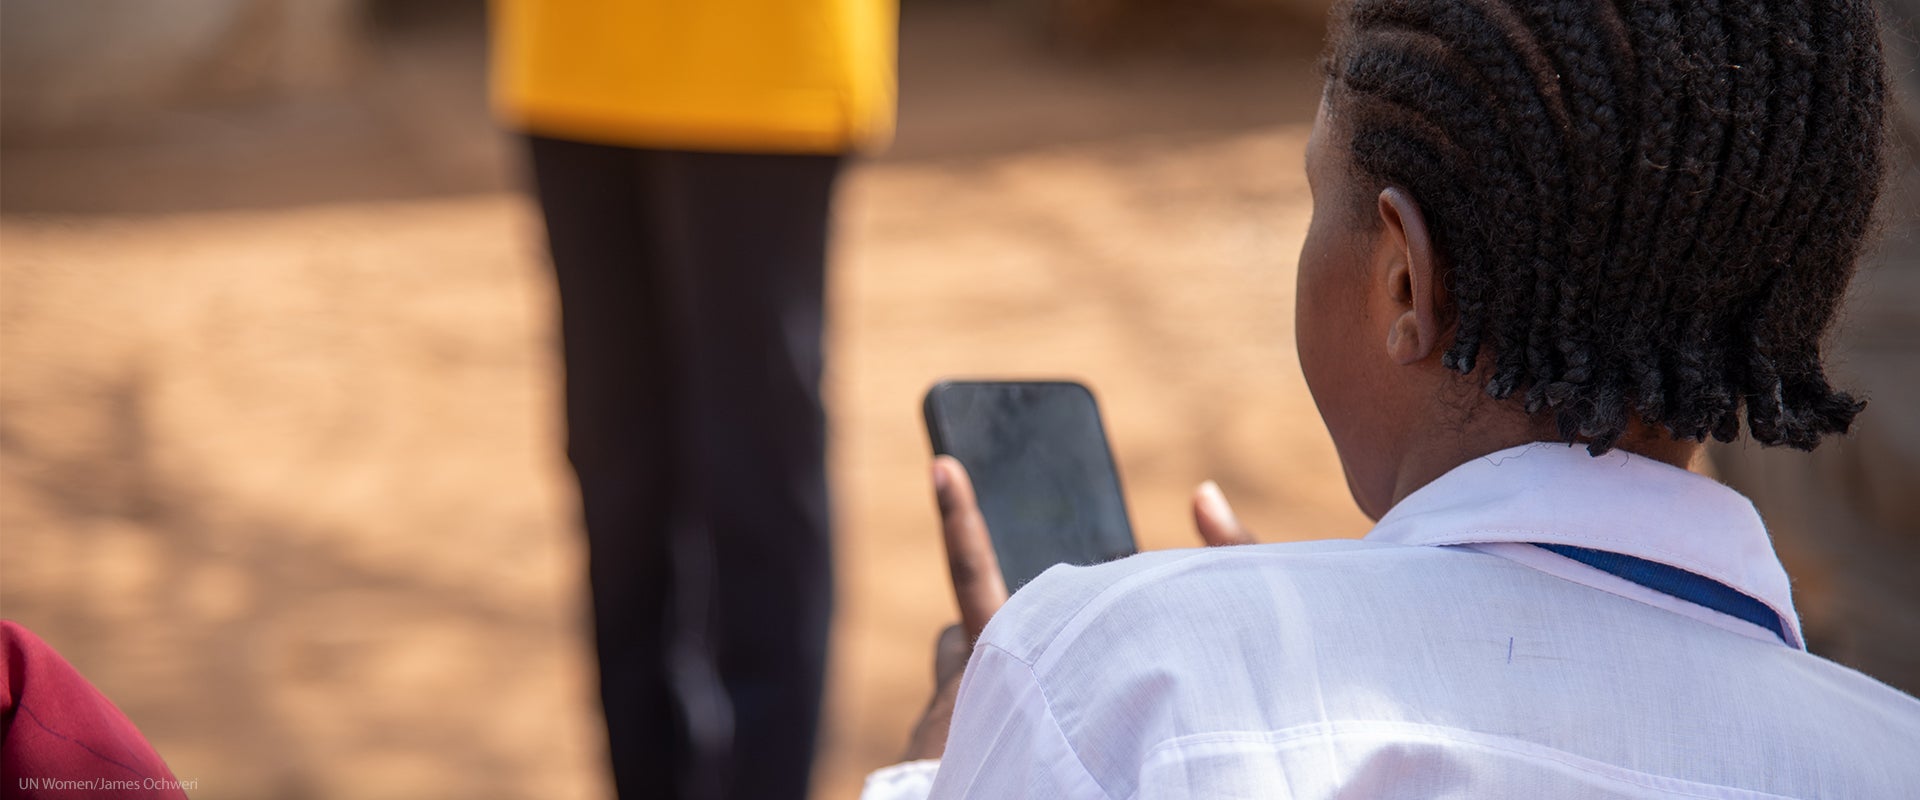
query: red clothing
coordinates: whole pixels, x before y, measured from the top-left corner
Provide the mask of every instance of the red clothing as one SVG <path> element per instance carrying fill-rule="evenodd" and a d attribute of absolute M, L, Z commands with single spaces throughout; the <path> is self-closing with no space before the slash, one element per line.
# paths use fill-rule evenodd
<path fill-rule="evenodd" d="M 0 620 L 0 736 L 0 800 L 35 798 L 124 798 L 128 800 L 168 800 L 187 797 L 184 788 L 130 720 L 49 645 L 15 622 Z"/>

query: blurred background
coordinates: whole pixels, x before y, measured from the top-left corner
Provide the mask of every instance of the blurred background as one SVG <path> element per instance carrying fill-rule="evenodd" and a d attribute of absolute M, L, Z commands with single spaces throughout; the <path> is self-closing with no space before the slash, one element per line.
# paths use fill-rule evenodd
<path fill-rule="evenodd" d="M 116 701 L 200 798 L 607 796 L 574 488 L 562 451 L 555 299 L 538 210 L 525 194 L 524 154 L 486 109 L 486 4 L 471 0 L 0 0 L 0 612 L 38 632 Z M 896 760 L 931 688 L 931 641 L 954 615 L 931 504 L 920 394 L 942 375 L 1073 376 L 1099 393 L 1144 548 L 1192 545 L 1187 494 L 1212 477 L 1267 541 L 1364 533 L 1294 359 L 1291 313 L 1294 265 L 1310 208 L 1300 164 L 1317 94 L 1322 0 L 905 0 L 900 17 L 900 121 L 892 148 L 856 163 L 840 187 L 829 289 L 827 388 L 839 587 L 816 797 L 853 797 L 865 772 Z"/>

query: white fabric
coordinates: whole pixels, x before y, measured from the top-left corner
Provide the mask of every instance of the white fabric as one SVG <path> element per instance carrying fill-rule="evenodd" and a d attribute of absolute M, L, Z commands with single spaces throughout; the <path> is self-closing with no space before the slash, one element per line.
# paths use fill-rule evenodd
<path fill-rule="evenodd" d="M 1465 463 L 1398 504 L 1365 539 L 1154 552 L 1091 568 L 1054 567 L 1021 590 L 991 622 L 967 667 L 944 760 L 891 768 L 916 778 L 869 783 L 865 798 L 1542 798 L 1764 797 L 1891 798 L 1920 796 L 1920 701 L 1788 644 L 1758 626 L 1689 604 L 1523 543 L 1550 542 L 1607 550 L 1688 569 L 1752 595 L 1781 613 L 1795 646 L 1801 640 L 1786 577 L 1749 502 L 1710 479 L 1622 452 L 1595 459 L 1564 445 L 1535 444 Z"/>
<path fill-rule="evenodd" d="M 862 797 L 889 797 L 918 798 L 927 796 L 931 789 L 939 763 L 936 758 L 903 762 L 881 769 L 870 774 L 864 782 Z"/>

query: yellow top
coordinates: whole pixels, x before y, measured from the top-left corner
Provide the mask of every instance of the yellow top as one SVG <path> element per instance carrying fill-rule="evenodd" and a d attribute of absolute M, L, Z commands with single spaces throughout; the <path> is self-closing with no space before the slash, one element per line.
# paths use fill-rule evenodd
<path fill-rule="evenodd" d="M 882 145 L 891 136 L 895 95 L 894 62 L 896 7 L 893 0 L 493 0 L 493 104 L 505 123 L 534 134 L 624 146 L 738 152 L 834 153 Z"/>

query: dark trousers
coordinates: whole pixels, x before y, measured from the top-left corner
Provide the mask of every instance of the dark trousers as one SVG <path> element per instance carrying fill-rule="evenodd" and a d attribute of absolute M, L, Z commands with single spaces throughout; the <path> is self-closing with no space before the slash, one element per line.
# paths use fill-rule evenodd
<path fill-rule="evenodd" d="M 832 592 L 821 379 L 824 265 L 831 191 L 842 159 L 834 156 L 718 154 L 634 149 L 531 137 L 533 174 L 546 221 L 561 305 L 569 457 L 577 474 L 589 550 L 590 581 L 601 690 L 616 788 L 622 798 L 802 798 L 806 796 L 819 716 Z"/>

